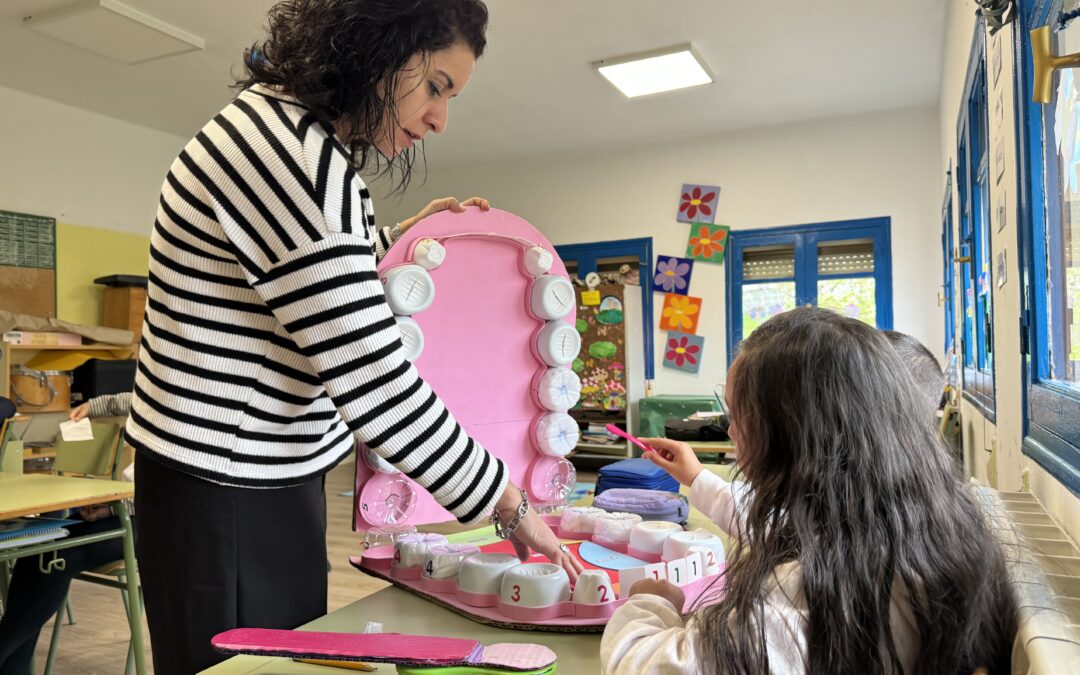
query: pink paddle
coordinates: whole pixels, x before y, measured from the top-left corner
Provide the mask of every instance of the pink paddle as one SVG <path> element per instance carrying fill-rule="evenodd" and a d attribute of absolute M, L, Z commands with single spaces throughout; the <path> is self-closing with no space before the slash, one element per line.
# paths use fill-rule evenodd
<path fill-rule="evenodd" d="M 526 671 L 542 668 L 556 661 L 556 654 L 546 646 L 531 644 L 502 644 L 485 647 L 475 640 L 390 633 L 347 633 L 241 628 L 220 633 L 212 639 L 212 647 L 220 653 L 286 657 L 291 658 L 375 662 L 420 666 L 484 666 Z"/>

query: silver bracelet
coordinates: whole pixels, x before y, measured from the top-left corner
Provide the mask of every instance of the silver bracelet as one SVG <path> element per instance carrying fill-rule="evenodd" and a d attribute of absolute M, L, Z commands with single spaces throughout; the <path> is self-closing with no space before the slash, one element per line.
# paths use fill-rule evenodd
<path fill-rule="evenodd" d="M 518 506 L 517 511 L 504 527 L 500 521 L 498 508 L 493 509 L 490 519 L 494 527 L 496 535 L 501 539 L 506 539 L 512 536 L 528 512 L 530 504 L 526 490 L 520 490 L 522 498 L 522 502 Z"/>
<path fill-rule="evenodd" d="M 396 241 L 402 234 L 400 222 L 390 228 L 390 236 L 393 241 Z"/>

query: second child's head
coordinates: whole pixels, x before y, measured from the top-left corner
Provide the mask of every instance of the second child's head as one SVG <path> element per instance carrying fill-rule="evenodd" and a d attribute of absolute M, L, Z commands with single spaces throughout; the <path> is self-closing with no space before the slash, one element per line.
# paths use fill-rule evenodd
<path fill-rule="evenodd" d="M 926 346 L 911 335 L 892 330 L 884 330 L 884 334 L 909 371 L 918 390 L 924 397 L 928 418 L 932 418 L 941 403 L 946 383 L 946 379 L 939 362 Z"/>

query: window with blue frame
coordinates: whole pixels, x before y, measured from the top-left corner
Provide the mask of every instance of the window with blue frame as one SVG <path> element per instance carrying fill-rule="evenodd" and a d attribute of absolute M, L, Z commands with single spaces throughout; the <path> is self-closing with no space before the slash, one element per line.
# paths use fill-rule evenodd
<path fill-rule="evenodd" d="M 942 294 L 942 304 L 944 312 L 944 350 L 947 355 L 955 348 L 955 301 L 954 248 L 952 182 L 950 170 L 944 194 L 944 199 L 942 207 L 942 235 L 941 239 L 943 259 Z"/>
<path fill-rule="evenodd" d="M 960 268 L 964 293 L 961 349 L 963 353 L 963 384 L 964 396 L 979 407 L 982 413 L 991 420 L 995 420 L 995 399 L 991 232 L 989 213 L 989 157 L 985 43 L 985 26 L 981 19 L 977 22 L 957 127 L 957 203 L 960 221 Z"/>
<path fill-rule="evenodd" d="M 1022 0 L 1019 5 L 1014 52 L 1018 127 L 1020 246 L 1023 269 L 1022 315 L 1027 419 L 1024 451 L 1076 494 L 1080 494 L 1080 175 L 1080 71 L 1062 68 L 1053 75 L 1051 103 L 1043 104 L 1033 102 L 1033 74 L 1029 31 L 1046 25 L 1050 28 L 1052 54 L 1069 54 L 1080 51 L 1080 21 L 1069 18 L 1077 8 L 1077 1 Z"/>
<path fill-rule="evenodd" d="M 801 305 L 815 305 L 830 308 L 880 328 L 892 328 L 892 307 L 890 229 L 890 218 L 869 219 L 731 232 L 728 249 L 727 272 L 728 291 L 727 314 L 728 358 L 732 360 L 737 344 L 770 317 Z"/>
<path fill-rule="evenodd" d="M 652 238 L 632 239 L 579 244 L 557 245 L 555 248 L 571 276 L 577 276 L 583 280 L 588 273 L 616 272 L 624 263 L 639 271 L 641 282 L 643 333 L 643 340 L 645 355 L 645 379 L 654 379 L 654 361 L 653 357 L 654 327 L 652 316 L 653 295 L 651 283 L 652 275 Z"/>

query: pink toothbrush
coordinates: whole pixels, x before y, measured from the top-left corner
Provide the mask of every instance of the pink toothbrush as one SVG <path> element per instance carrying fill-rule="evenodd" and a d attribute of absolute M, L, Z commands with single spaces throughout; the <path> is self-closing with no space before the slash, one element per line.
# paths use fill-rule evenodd
<path fill-rule="evenodd" d="M 645 452 L 655 452 L 656 450 L 636 437 L 624 431 L 613 424 L 606 424 L 606 430 L 635 444 Z"/>

